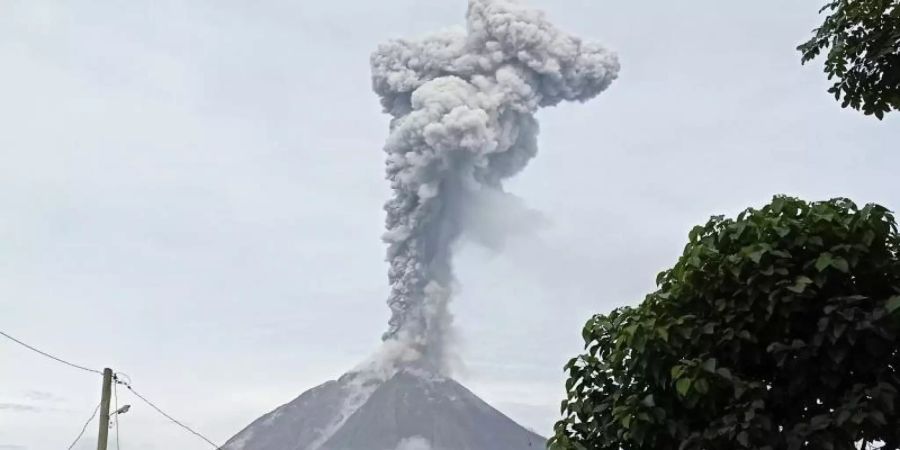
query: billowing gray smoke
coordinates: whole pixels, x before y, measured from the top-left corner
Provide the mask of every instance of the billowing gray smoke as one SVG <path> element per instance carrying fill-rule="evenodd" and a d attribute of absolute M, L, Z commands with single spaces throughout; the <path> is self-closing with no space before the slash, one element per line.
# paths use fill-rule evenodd
<path fill-rule="evenodd" d="M 451 246 L 463 231 L 467 209 L 485 195 L 502 195 L 502 181 L 522 170 L 537 152 L 538 124 L 533 114 L 541 107 L 555 105 L 563 101 L 586 101 L 603 91 L 617 76 L 619 66 L 616 56 L 602 47 L 565 34 L 549 23 L 541 12 L 528 9 L 510 0 L 470 0 L 465 31 L 441 33 L 418 40 L 397 40 L 381 45 L 372 56 L 373 87 L 386 111 L 393 116 L 390 135 L 384 148 L 387 154 L 386 169 L 394 194 L 385 206 L 391 291 L 388 303 L 392 311 L 389 331 L 383 336 L 395 357 L 421 360 L 439 370 L 444 370 L 452 318 L 447 308 L 454 280 L 451 261 Z"/>

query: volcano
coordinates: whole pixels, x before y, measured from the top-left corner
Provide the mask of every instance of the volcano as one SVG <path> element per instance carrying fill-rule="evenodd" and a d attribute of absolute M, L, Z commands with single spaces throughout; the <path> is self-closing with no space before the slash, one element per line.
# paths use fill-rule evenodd
<path fill-rule="evenodd" d="M 386 377 L 366 372 L 352 372 L 309 390 L 290 402 L 257 419 L 223 446 L 223 450 L 528 450 L 545 448 L 546 439 L 522 427 L 451 378 L 417 367 L 405 367 Z"/>
<path fill-rule="evenodd" d="M 464 232 L 481 233 L 485 228 L 479 209 L 488 201 L 517 206 L 516 198 L 503 190 L 503 182 L 525 168 L 538 152 L 538 109 L 573 101 L 584 102 L 598 96 L 618 77 L 619 63 L 616 55 L 598 44 L 571 35 L 555 27 L 541 12 L 525 7 L 516 0 L 468 0 L 466 26 L 413 39 L 392 39 L 378 46 L 370 59 L 372 86 L 385 112 L 391 116 L 388 138 L 384 144 L 386 177 L 391 183 L 391 196 L 383 206 L 386 213 L 384 241 L 387 245 L 390 319 L 375 365 L 349 373 L 310 390 L 252 423 L 225 444 L 225 450 L 526 450 L 545 447 L 545 439 L 515 423 L 448 376 L 453 365 L 453 317 L 449 307 L 454 290 L 453 248 Z M 520 224 L 511 222 L 509 230 L 497 230 L 497 236 L 520 229 Z"/>

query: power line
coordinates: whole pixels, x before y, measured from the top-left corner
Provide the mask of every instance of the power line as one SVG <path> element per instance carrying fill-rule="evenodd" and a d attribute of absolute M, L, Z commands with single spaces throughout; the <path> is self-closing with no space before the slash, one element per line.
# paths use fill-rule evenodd
<path fill-rule="evenodd" d="M 221 446 L 219 446 L 203 435 L 177 420 L 162 410 L 153 403 L 133 389 L 130 383 L 123 382 L 116 379 L 116 383 L 123 385 L 137 397 L 167 419 L 185 430 L 203 440 L 217 450 L 221 449 Z"/>
<path fill-rule="evenodd" d="M 89 418 L 85 423 L 81 431 L 72 443 L 67 449 L 70 450 L 76 445 L 81 438 L 85 432 L 87 427 L 92 421 L 96 415 L 99 410 L 101 405 L 99 403 Z"/>
<path fill-rule="evenodd" d="M 120 412 L 117 397 L 117 389 L 118 383 L 113 383 L 113 389 L 115 408 L 115 412 L 114 416 L 115 420 L 116 444 L 116 450 L 120 450 L 119 437 L 119 423 L 118 419 Z"/>
<path fill-rule="evenodd" d="M 124 385 L 133 383 L 132 382 L 132 380 L 130 376 L 126 373 L 118 371 L 117 370 L 114 374 L 113 378 L 116 383 L 116 384 L 120 384 Z M 118 377 L 125 377 L 127 380 L 127 382 L 121 382 Z"/>
<path fill-rule="evenodd" d="M 102 372 L 98 370 L 92 369 L 76 364 L 70 362 L 62 359 L 40 350 L 21 341 L 2 331 L 0 331 L 0 335 L 1 335 L 26 348 L 44 356 L 71 367 L 90 372 L 102 375 Z"/>
<path fill-rule="evenodd" d="M 192 434 L 203 440 L 217 450 L 222 448 L 203 435 L 177 420 L 162 410 L 153 403 L 136 391 L 131 385 L 131 380 L 126 373 L 117 372 L 114 376 L 115 383 L 123 385 L 137 397 L 167 419 Z M 24 347 L 41 355 L 71 367 L 97 374 L 103 375 L 103 372 L 73 363 L 62 359 L 40 350 L 0 330 L 1 335 Z M 69 448 L 71 450 L 78 441 L 83 435 L 88 425 L 96 415 L 101 405 L 98 404 L 93 413 L 84 426 L 81 432 Z M 116 438 L 117 450 L 119 450 L 118 427 L 118 412 L 115 416 Z M 117 393 L 117 388 L 114 392 L 116 405 L 118 411 Z M 118 378 L 121 375 L 127 378 L 128 382 L 122 381 Z"/>

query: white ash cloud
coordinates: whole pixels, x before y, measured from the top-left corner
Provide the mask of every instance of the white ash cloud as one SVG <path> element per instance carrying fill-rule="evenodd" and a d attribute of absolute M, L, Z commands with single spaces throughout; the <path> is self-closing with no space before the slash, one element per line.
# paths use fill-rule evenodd
<path fill-rule="evenodd" d="M 422 437 L 418 436 L 414 436 L 401 440 L 395 450 L 431 450 L 431 446 L 429 441 Z"/>
<path fill-rule="evenodd" d="M 394 116 L 384 149 L 387 154 L 386 171 L 394 194 L 385 206 L 387 254 L 391 292 L 388 301 L 392 314 L 385 340 L 397 342 L 421 359 L 440 370 L 447 370 L 448 344 L 452 335 L 452 316 L 447 305 L 453 294 L 452 245 L 471 223 L 472 208 L 504 198 L 503 180 L 520 172 L 537 153 L 538 124 L 534 116 L 538 109 L 565 101 L 586 101 L 601 93 L 617 76 L 620 67 L 616 55 L 597 44 L 568 35 L 552 25 L 540 11 L 527 8 L 511 0 L 469 0 L 466 30 L 443 32 L 416 40 L 399 39 L 380 45 L 371 58 L 373 86 L 386 112 Z"/>

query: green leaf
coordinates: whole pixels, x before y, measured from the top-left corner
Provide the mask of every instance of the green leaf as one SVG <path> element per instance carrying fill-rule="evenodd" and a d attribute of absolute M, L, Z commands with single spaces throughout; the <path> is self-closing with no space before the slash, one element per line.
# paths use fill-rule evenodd
<path fill-rule="evenodd" d="M 680 378 L 676 383 L 676 390 L 680 396 L 685 397 L 689 391 L 692 384 L 692 380 L 688 378 Z"/>
<path fill-rule="evenodd" d="M 749 447 L 749 437 L 747 432 L 746 431 L 741 431 L 738 435 L 737 437 L 737 441 L 744 447 Z"/>
<path fill-rule="evenodd" d="M 808 285 L 813 283 L 813 280 L 805 276 L 798 276 L 793 285 L 787 288 L 789 290 L 796 293 L 801 293 L 805 290 Z"/>
<path fill-rule="evenodd" d="M 639 325 L 637 324 L 632 324 L 623 330 L 626 335 L 630 337 L 634 335 L 634 334 L 637 330 Z"/>
<path fill-rule="evenodd" d="M 832 334 L 836 340 L 837 339 L 840 338 L 846 330 L 848 324 L 844 323 L 837 323 L 832 330 Z"/>
<path fill-rule="evenodd" d="M 702 234 L 704 230 L 704 226 L 695 226 L 690 230 L 689 235 L 689 241 L 693 242 L 697 241 L 698 237 Z"/>
<path fill-rule="evenodd" d="M 762 255 L 765 253 L 765 249 L 760 249 L 749 253 L 748 256 L 753 262 L 758 264 L 761 260 Z"/>
<path fill-rule="evenodd" d="M 840 257 L 832 259 L 831 266 L 844 273 L 849 273 L 849 266 L 847 260 L 843 258 Z"/>
<path fill-rule="evenodd" d="M 889 313 L 893 313 L 900 310 L 900 295 L 889 298 L 885 306 L 885 307 Z"/>
<path fill-rule="evenodd" d="M 669 335 L 668 330 L 664 327 L 658 327 L 656 331 L 658 336 L 665 342 L 668 343 L 669 341 Z"/>
<path fill-rule="evenodd" d="M 733 376 L 731 372 L 728 368 L 721 367 L 715 371 L 722 377 L 729 381 L 733 381 Z"/>
<path fill-rule="evenodd" d="M 873 243 L 875 236 L 874 232 L 871 230 L 866 230 L 864 234 L 863 235 L 863 242 L 866 246 L 870 246 Z M 897 8 L 898 11 L 900 11 L 900 8 Z"/>
<path fill-rule="evenodd" d="M 776 196 L 771 203 L 771 207 L 772 211 L 776 214 L 780 214 L 785 206 L 785 202 L 786 198 L 783 196 Z"/>
<path fill-rule="evenodd" d="M 701 378 L 701 379 L 696 380 L 693 385 L 695 390 L 700 394 L 704 394 L 708 393 L 709 388 L 709 384 L 706 380 Z"/>
<path fill-rule="evenodd" d="M 815 267 L 817 271 L 821 272 L 822 271 L 831 265 L 832 261 L 832 255 L 827 252 L 823 252 L 818 258 L 815 263 Z"/>

